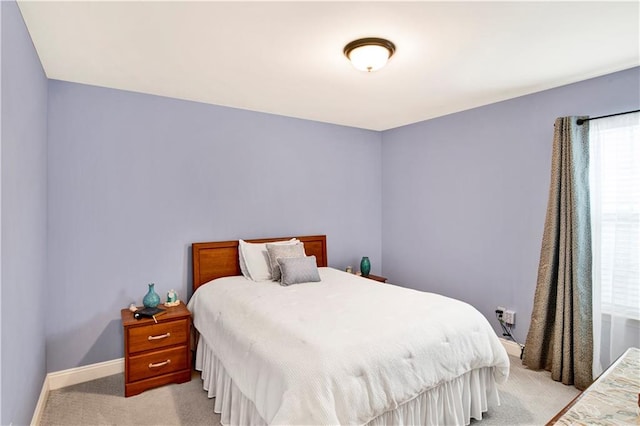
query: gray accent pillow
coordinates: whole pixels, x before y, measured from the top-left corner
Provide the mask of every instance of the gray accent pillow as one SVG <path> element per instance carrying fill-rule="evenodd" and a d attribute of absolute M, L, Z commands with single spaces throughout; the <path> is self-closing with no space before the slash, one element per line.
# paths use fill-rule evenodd
<path fill-rule="evenodd" d="M 269 261 L 272 279 L 279 282 L 281 276 L 280 267 L 277 261 L 281 258 L 287 258 L 304 257 L 305 253 L 303 243 L 299 242 L 300 243 L 286 245 L 266 243 L 266 245 Z"/>
<path fill-rule="evenodd" d="M 307 257 L 285 258 L 278 258 L 277 261 L 281 270 L 281 285 L 286 286 L 294 284 L 312 282 L 317 282 L 321 281 L 318 270 L 315 256 L 305 256 Z"/>

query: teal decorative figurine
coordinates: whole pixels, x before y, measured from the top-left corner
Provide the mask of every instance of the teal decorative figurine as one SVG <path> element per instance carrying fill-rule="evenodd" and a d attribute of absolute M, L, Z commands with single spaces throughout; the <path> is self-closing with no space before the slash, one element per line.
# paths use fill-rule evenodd
<path fill-rule="evenodd" d="M 363 257 L 361 261 L 360 266 L 361 273 L 363 277 L 368 277 L 370 272 L 371 267 L 369 258 L 365 256 L 366 257 Z"/>
<path fill-rule="evenodd" d="M 152 308 L 157 307 L 157 306 L 160 302 L 160 296 L 155 292 L 154 287 L 155 283 L 151 283 L 149 284 L 148 285 L 149 289 L 147 294 L 145 295 L 143 299 L 143 303 L 144 307 L 148 308 Z"/>

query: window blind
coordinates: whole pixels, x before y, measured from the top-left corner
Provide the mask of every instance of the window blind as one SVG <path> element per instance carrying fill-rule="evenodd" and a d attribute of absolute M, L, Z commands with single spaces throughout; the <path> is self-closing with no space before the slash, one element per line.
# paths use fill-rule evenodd
<path fill-rule="evenodd" d="M 640 320 L 640 112 L 626 115 L 596 120 L 589 122 L 590 154 L 590 180 L 594 290 L 599 290 L 601 310 L 604 313 Z"/>

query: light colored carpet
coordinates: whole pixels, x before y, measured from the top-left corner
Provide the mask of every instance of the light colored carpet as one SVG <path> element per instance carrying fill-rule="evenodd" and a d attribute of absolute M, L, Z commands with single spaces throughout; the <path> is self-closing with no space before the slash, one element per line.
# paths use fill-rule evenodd
<path fill-rule="evenodd" d="M 43 414 L 41 425 L 219 425 L 219 415 L 213 414 L 213 400 L 208 400 L 198 373 L 194 373 L 192 381 L 184 384 L 166 386 L 147 391 L 134 397 L 124 398 L 124 383 L 122 374 L 114 375 L 50 392 Z M 501 407 L 491 407 L 481 422 L 472 420 L 471 424 L 475 426 L 500 425 L 543 425 L 579 393 L 574 387 L 563 385 L 550 379 L 550 373 L 543 371 L 532 371 L 524 368 L 518 358 L 511 357 L 511 373 L 508 382 L 500 386 Z"/>

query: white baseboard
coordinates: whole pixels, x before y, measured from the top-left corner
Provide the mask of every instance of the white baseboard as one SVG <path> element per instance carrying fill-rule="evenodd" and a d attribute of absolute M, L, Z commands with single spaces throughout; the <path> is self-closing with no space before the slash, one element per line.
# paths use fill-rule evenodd
<path fill-rule="evenodd" d="M 506 350 L 508 354 L 508 355 L 513 356 L 520 358 L 521 353 L 521 349 L 520 345 L 512 341 L 503 338 L 499 338 L 500 341 Z"/>
<path fill-rule="evenodd" d="M 120 358 L 113 360 L 94 364 L 51 373 L 47 374 L 47 378 L 49 383 L 49 389 L 54 390 L 73 385 L 124 372 L 124 358 Z"/>
<path fill-rule="evenodd" d="M 50 389 L 49 384 L 46 375 L 41 392 L 35 408 L 33 416 L 30 424 L 33 426 L 40 424 Z"/>
<path fill-rule="evenodd" d="M 77 384 L 124 372 L 124 358 L 121 358 L 113 360 L 89 365 L 50 373 L 46 375 L 40 395 L 32 418 L 31 425 L 39 425 L 41 420 L 45 405 L 50 391 Z"/>

